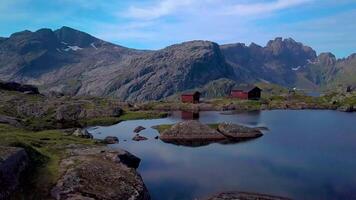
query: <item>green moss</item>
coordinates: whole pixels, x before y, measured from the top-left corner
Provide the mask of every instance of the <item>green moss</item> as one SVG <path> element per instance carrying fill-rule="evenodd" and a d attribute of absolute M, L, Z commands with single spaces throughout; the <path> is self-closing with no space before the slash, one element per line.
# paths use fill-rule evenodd
<path fill-rule="evenodd" d="M 162 112 L 146 111 L 127 111 L 126 113 L 125 111 L 123 115 L 119 117 L 119 119 L 124 121 L 125 120 L 130 120 L 145 119 L 149 119 L 162 118 L 167 116 L 168 114 L 166 112 Z"/>
<path fill-rule="evenodd" d="M 169 129 L 174 125 L 170 124 L 160 124 L 162 125 L 158 125 L 151 127 L 155 129 L 159 132 L 160 133 L 161 133 L 168 129 Z"/>
<path fill-rule="evenodd" d="M 164 131 L 169 129 L 175 124 L 160 124 L 162 125 L 157 125 L 152 127 L 152 128 L 157 130 L 160 133 L 164 132 Z M 217 129 L 219 124 L 218 123 L 214 123 L 212 124 L 207 124 L 210 128 L 215 129 Z"/>
<path fill-rule="evenodd" d="M 35 132 L 29 131 L 0 124 L 0 145 L 5 146 L 15 146 L 24 148 L 29 155 L 31 164 L 31 167 L 26 180 L 26 185 L 24 193 L 21 195 L 26 195 L 26 197 L 34 197 L 31 199 L 40 199 L 48 195 L 48 192 L 59 177 L 59 163 L 61 159 L 67 156 L 65 150 L 69 144 L 94 145 L 96 141 L 70 136 L 65 136 L 62 132 L 54 130 Z"/>
<path fill-rule="evenodd" d="M 118 117 L 96 117 L 98 118 L 93 118 L 80 120 L 80 124 L 83 126 L 95 126 L 100 125 L 104 126 L 116 124 L 123 120 Z"/>

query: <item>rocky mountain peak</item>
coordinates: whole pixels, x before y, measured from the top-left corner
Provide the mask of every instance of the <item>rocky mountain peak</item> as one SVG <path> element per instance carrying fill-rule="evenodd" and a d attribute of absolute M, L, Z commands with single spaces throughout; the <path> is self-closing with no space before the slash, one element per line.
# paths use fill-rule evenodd
<path fill-rule="evenodd" d="M 335 65 L 336 61 L 337 61 L 335 55 L 331 54 L 333 53 L 328 52 L 324 52 L 324 53 L 319 54 L 318 58 L 318 62 L 323 65 L 327 66 L 331 66 Z"/>
<path fill-rule="evenodd" d="M 349 60 L 353 60 L 356 59 L 356 53 L 354 53 L 352 54 L 346 58 Z"/>
<path fill-rule="evenodd" d="M 291 38 L 284 39 L 280 37 L 278 37 L 273 40 L 270 40 L 267 44 L 265 48 L 273 53 L 273 55 L 290 54 L 296 54 L 310 58 L 315 58 L 316 56 L 316 52 L 311 48 L 307 46 L 305 46 L 301 43 L 297 42 Z"/>
<path fill-rule="evenodd" d="M 19 37 L 24 36 L 28 36 L 28 35 L 32 34 L 32 32 L 28 30 L 23 30 L 25 31 L 16 32 L 10 35 L 10 38 Z"/>
<path fill-rule="evenodd" d="M 55 31 L 55 33 L 59 41 L 64 44 L 68 44 L 68 45 L 81 47 L 81 48 L 90 46 L 92 43 L 100 41 L 100 40 L 84 32 L 68 27 L 65 26 Z"/>

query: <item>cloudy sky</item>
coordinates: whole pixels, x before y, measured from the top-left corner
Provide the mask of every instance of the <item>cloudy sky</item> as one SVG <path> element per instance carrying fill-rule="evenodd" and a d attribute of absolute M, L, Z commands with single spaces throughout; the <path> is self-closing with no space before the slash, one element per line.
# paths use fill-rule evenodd
<path fill-rule="evenodd" d="M 356 0 L 223 0 L 0 0 L 0 36 L 6 37 L 15 32 L 27 29 L 33 31 L 45 27 L 55 29 L 66 26 L 81 30 L 108 41 L 133 48 L 146 49 L 159 49 L 172 44 L 190 40 L 202 39 L 214 41 L 220 44 L 239 42 L 249 44 L 253 42 L 264 46 L 268 40 L 279 36 L 284 37 L 291 37 L 314 48 L 318 53 L 328 51 L 332 52 L 340 58 L 356 52 Z"/>

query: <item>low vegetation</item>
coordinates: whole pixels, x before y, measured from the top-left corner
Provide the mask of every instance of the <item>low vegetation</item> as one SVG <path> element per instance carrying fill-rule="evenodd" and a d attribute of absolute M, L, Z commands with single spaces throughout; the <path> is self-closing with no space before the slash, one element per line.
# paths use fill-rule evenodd
<path fill-rule="evenodd" d="M 160 133 L 164 132 L 164 131 L 169 129 L 175 124 L 160 124 L 162 125 L 158 125 L 151 127 L 155 129 Z M 217 129 L 219 124 L 215 123 L 211 123 L 213 124 L 207 124 L 210 128 L 215 129 Z"/>
<path fill-rule="evenodd" d="M 63 132 L 56 130 L 51 130 L 35 132 L 13 127 L 8 125 L 0 124 L 0 146 L 11 146 L 24 148 L 29 155 L 30 159 L 30 168 L 27 173 L 24 189 L 21 193 L 22 197 L 15 197 L 21 199 L 25 197 L 28 199 L 42 199 L 46 197 L 50 189 L 59 177 L 59 163 L 61 159 L 67 157 L 65 149 L 70 145 L 98 145 L 96 141 L 72 136 L 66 136 Z"/>

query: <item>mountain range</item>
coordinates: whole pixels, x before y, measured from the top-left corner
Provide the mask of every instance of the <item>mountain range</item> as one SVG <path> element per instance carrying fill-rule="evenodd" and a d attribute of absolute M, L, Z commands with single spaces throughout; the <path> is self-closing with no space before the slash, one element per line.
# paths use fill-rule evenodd
<path fill-rule="evenodd" d="M 41 91 L 56 91 L 71 95 L 111 96 L 123 100 L 135 101 L 156 100 L 165 98 L 184 91 L 216 85 L 227 83 L 249 83 L 264 82 L 277 84 L 287 87 L 294 87 L 308 89 L 322 89 L 340 86 L 356 85 L 356 53 L 346 58 L 338 59 L 331 53 L 323 53 L 319 55 L 311 48 L 290 38 L 286 39 L 279 38 L 269 41 L 265 47 L 252 43 L 248 46 L 242 43 L 221 45 L 208 41 L 192 41 L 173 45 L 160 50 L 139 50 L 128 48 L 107 42 L 80 31 L 67 27 L 63 27 L 57 30 L 43 29 L 34 32 L 26 31 L 15 33 L 8 38 L 0 37 L 0 80 L 7 81 L 14 81 L 38 86 Z"/>

